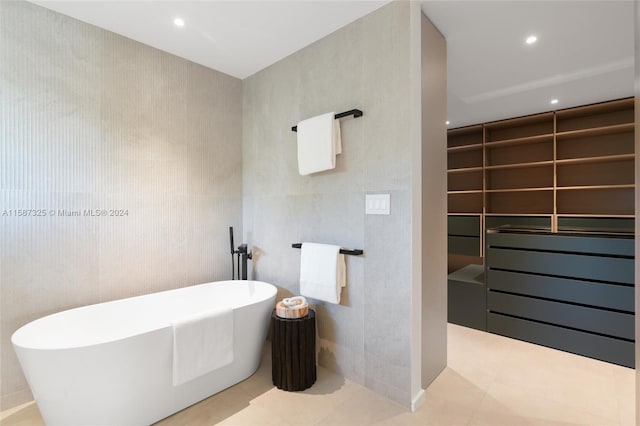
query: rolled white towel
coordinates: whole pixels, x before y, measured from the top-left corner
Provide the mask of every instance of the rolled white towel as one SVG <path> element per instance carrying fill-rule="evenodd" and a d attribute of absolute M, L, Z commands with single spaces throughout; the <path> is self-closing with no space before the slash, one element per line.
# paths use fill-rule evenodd
<path fill-rule="evenodd" d="M 303 296 L 296 296 L 294 297 L 289 298 L 285 298 L 281 301 L 287 308 L 292 309 L 301 309 L 307 306 L 308 306 L 306 298 Z"/>

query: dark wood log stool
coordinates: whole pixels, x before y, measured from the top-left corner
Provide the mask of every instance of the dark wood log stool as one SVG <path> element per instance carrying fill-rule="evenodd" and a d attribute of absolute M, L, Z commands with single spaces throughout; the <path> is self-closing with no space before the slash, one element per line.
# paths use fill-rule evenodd
<path fill-rule="evenodd" d="M 316 351 L 315 338 L 316 334 L 315 313 L 311 308 L 307 316 L 297 319 L 289 319 L 277 317 L 274 309 L 271 318 L 272 352 L 272 383 L 280 389 L 288 391 L 302 391 L 312 386 L 316 380 Z"/>

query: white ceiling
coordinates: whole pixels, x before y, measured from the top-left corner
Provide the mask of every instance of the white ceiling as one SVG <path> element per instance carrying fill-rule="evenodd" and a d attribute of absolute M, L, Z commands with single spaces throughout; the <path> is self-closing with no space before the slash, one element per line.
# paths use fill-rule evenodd
<path fill-rule="evenodd" d="M 575 1 L 423 1 L 422 9 L 447 39 L 448 61 L 448 117 L 453 127 L 524 115 L 634 95 L 634 1 Z M 537 35 L 538 41 L 532 45 L 526 45 L 525 38 L 533 34 Z M 559 99 L 558 105 L 550 105 L 550 99 Z"/>
<path fill-rule="evenodd" d="M 316 0 L 264 0 L 260 1 L 230 0 L 203 0 L 199 1 L 169 0 L 33 0 L 32 2 L 64 14 L 233 76 L 242 79 L 247 77 L 382 6 L 389 0 L 342 0 L 338 1 Z M 177 16 L 185 21 L 184 27 L 178 28 L 172 23 Z"/>
<path fill-rule="evenodd" d="M 485 1 L 422 1 L 422 9 L 448 40 L 448 117 L 454 127 L 634 95 L 634 0 L 568 1 Z M 94 0 L 74 1 L 38 0 L 35 3 L 239 78 L 244 78 L 258 71 L 384 5 L 389 0 L 178 1 L 114 1 Z M 539 40 L 534 46 L 525 45 L 524 38 L 535 33 Z M 177 15 L 187 23 L 181 29 L 172 24 Z M 557 97 L 560 102 L 554 106 L 548 102 Z"/>

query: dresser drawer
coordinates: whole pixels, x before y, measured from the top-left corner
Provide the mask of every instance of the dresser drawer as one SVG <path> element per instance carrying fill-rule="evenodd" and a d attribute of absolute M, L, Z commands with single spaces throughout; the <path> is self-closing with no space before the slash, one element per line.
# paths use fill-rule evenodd
<path fill-rule="evenodd" d="M 528 319 L 614 337 L 632 340 L 634 339 L 634 315 L 623 313 L 533 298 L 490 291 L 488 291 L 487 308 L 490 312 L 506 314 L 524 319 Z"/>

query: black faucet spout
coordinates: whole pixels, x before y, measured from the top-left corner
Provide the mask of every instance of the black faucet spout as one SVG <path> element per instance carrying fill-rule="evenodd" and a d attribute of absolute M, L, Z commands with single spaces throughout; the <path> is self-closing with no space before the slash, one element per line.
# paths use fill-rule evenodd
<path fill-rule="evenodd" d="M 249 251 L 246 243 L 242 243 L 238 248 L 238 254 L 241 259 L 241 267 L 239 272 L 240 274 L 240 279 L 247 280 L 248 273 L 248 269 L 247 262 L 248 260 L 252 259 L 252 252 Z"/>

